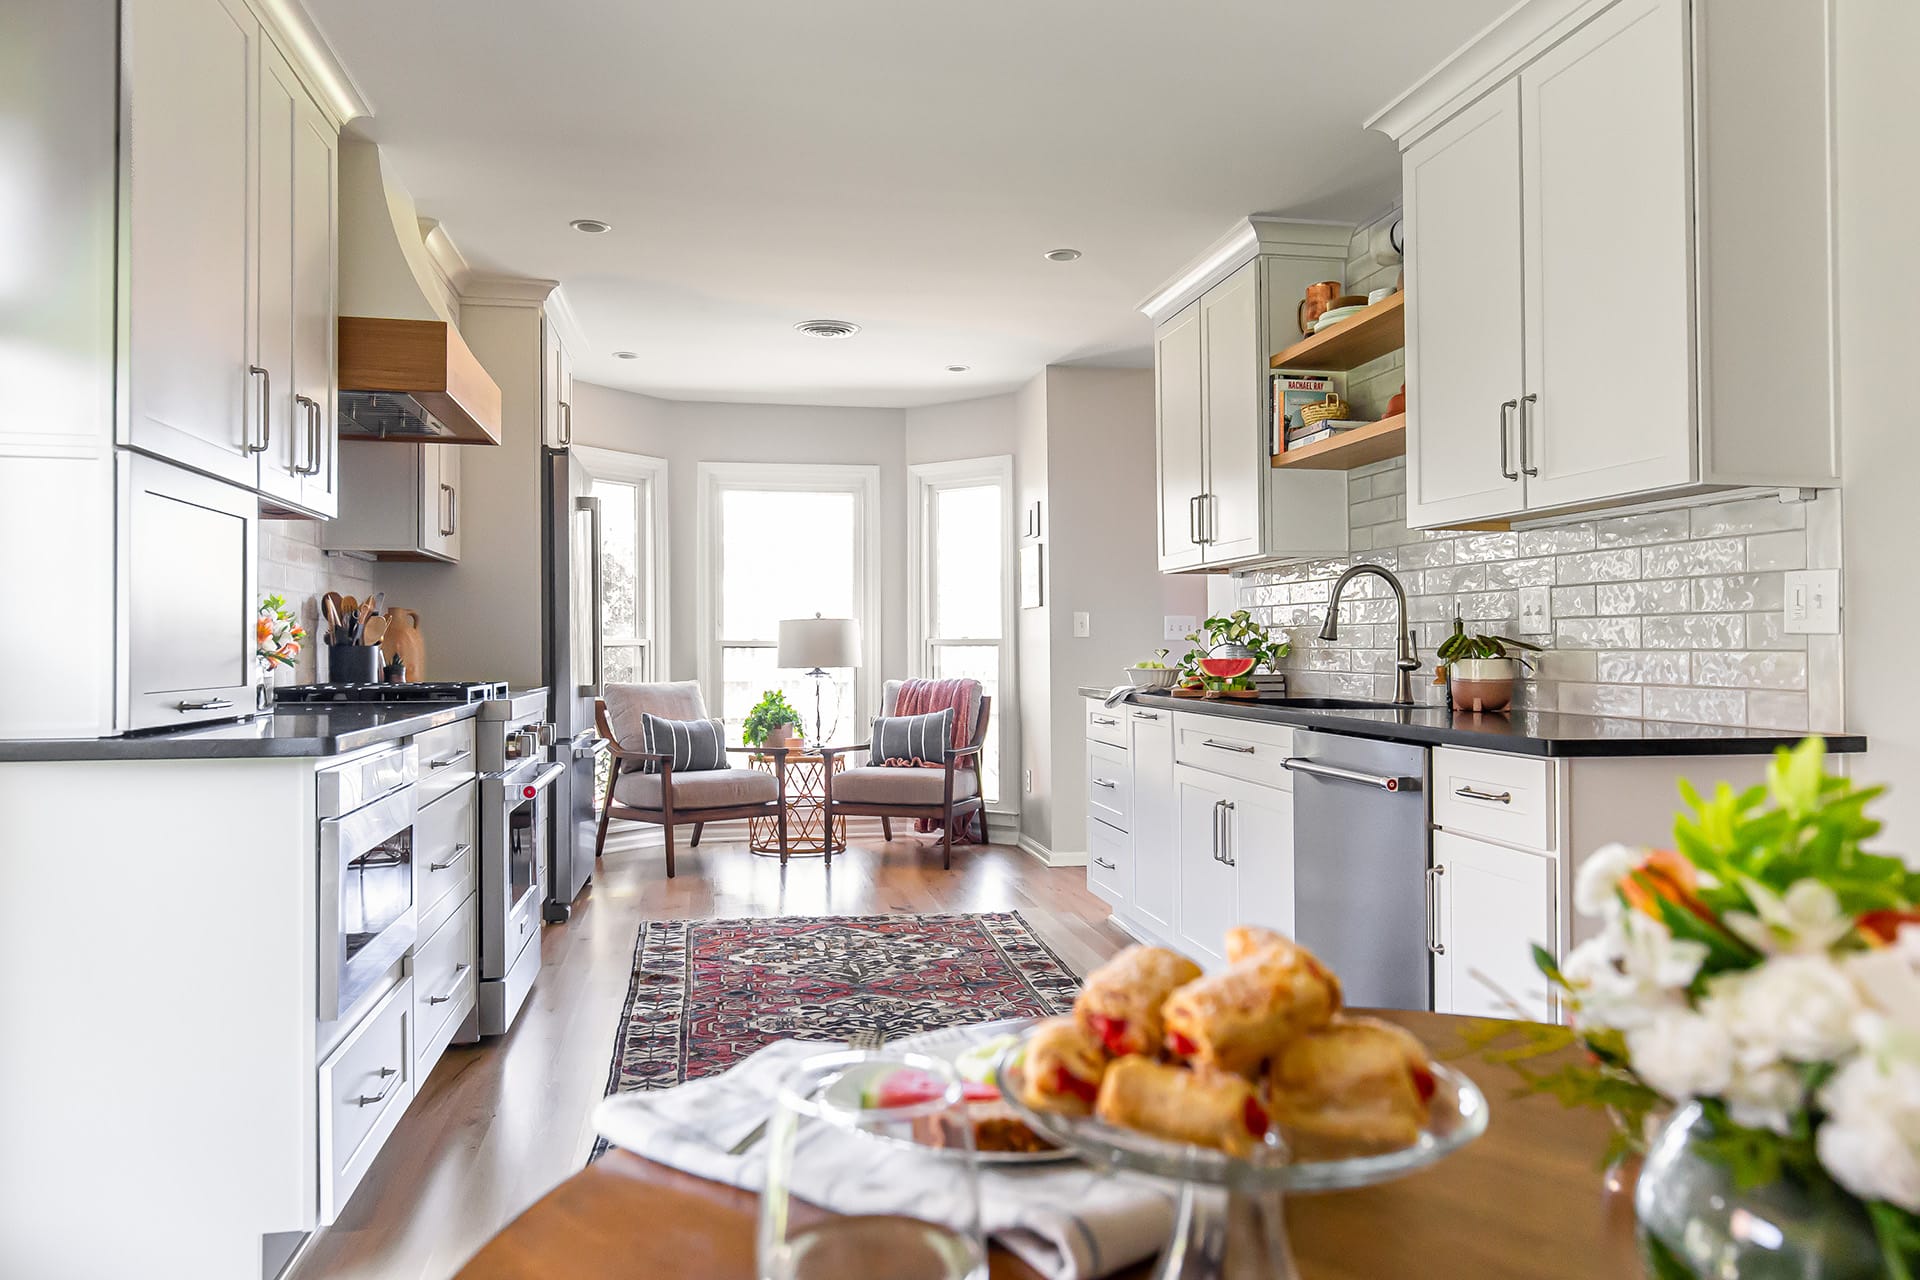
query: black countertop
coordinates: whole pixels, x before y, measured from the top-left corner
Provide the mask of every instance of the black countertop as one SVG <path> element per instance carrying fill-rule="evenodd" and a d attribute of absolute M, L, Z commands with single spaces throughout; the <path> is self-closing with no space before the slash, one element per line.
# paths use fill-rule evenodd
<path fill-rule="evenodd" d="M 1505 714 L 1455 712 L 1441 706 L 1381 709 L 1324 710 L 1288 707 L 1283 699 L 1256 702 L 1175 697 L 1166 693 L 1134 691 L 1127 701 L 1138 705 L 1286 724 L 1355 736 L 1428 745 L 1450 745 L 1541 757 L 1651 757 L 1766 754 L 1801 741 L 1805 734 L 1741 728 L 1521 710 Z M 1829 752 L 1856 753 L 1867 749 L 1862 735 L 1826 734 Z M 1101 699 L 1110 689 L 1080 687 L 1081 695 Z"/>
<path fill-rule="evenodd" d="M 278 757 L 325 757 L 347 753 L 479 715 L 478 703 L 463 704 L 316 705 L 310 708 L 295 706 L 242 721 L 184 730 L 93 739 L 0 741 L 0 762 L 122 760 L 214 759 Z"/>

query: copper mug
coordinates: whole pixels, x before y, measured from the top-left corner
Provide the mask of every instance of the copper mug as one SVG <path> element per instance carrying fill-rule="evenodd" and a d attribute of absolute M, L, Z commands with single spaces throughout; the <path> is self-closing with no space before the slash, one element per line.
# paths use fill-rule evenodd
<path fill-rule="evenodd" d="M 1307 286 L 1306 293 L 1298 308 L 1297 315 L 1300 330 L 1303 335 L 1311 331 L 1314 324 L 1331 306 L 1334 300 L 1341 295 L 1342 284 L 1338 281 L 1322 281 Z"/>

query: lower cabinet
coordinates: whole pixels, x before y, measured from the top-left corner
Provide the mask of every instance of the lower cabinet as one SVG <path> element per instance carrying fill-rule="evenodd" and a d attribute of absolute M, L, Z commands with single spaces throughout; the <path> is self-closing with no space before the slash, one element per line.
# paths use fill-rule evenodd
<path fill-rule="evenodd" d="M 1170 712 L 1128 708 L 1127 725 L 1132 781 L 1130 829 L 1132 861 L 1131 914 L 1142 925 L 1161 936 L 1171 938 L 1175 925 L 1179 875 L 1177 852 L 1179 820 L 1174 794 L 1173 732 Z"/>
<path fill-rule="evenodd" d="M 1435 1012 L 1509 1018 L 1517 1016 L 1514 1003 L 1533 1021 L 1553 1021 L 1553 1009 L 1545 981 L 1531 962 L 1531 945 L 1538 944 L 1557 954 L 1556 893 L 1557 861 L 1549 856 L 1513 849 L 1445 831 L 1435 831 L 1429 879 L 1429 947 L 1433 956 L 1433 1003 Z"/>
<path fill-rule="evenodd" d="M 436 928 L 431 937 L 417 947 L 411 964 L 417 1042 L 415 1053 L 417 1079 L 424 1081 L 477 1003 L 478 987 L 477 962 L 477 895 L 469 893 Z"/>
<path fill-rule="evenodd" d="M 365 1174 L 414 1095 L 416 1083 L 415 1054 L 414 987 L 411 979 L 402 979 L 318 1068 L 320 1115 L 320 1221 L 332 1224 Z"/>
<path fill-rule="evenodd" d="M 1291 934 L 1294 928 L 1293 805 L 1291 791 L 1211 774 L 1180 764 L 1173 770 L 1179 820 L 1177 925 L 1174 931 L 1178 945 L 1204 964 L 1225 964 L 1224 933 L 1235 924 L 1260 924 Z"/>
<path fill-rule="evenodd" d="M 1089 819 L 1089 861 L 1087 877 L 1090 891 L 1118 909 L 1124 909 L 1128 899 L 1127 886 L 1131 873 L 1128 833 L 1112 826 L 1106 821 L 1096 816 Z"/>

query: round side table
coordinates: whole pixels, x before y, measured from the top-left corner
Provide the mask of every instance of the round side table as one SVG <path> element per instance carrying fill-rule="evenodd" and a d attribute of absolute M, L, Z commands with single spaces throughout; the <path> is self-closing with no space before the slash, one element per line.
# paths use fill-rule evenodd
<path fill-rule="evenodd" d="M 824 828 L 825 760 L 820 755 L 790 754 L 785 757 L 785 788 L 789 856 L 820 857 L 828 852 Z M 778 827 L 775 818 L 749 818 L 750 850 L 757 855 L 778 857 L 780 853 Z M 831 853 L 845 852 L 845 818 L 836 818 L 832 834 Z M 777 768 L 773 755 L 755 755 L 751 757 L 752 766 L 771 773 Z M 836 756 L 832 765 L 836 773 L 844 768 L 844 758 Z"/>

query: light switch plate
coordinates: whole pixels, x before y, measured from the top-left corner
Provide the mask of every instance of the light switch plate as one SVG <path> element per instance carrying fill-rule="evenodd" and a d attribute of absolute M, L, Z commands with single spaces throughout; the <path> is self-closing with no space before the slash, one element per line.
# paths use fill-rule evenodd
<path fill-rule="evenodd" d="M 1550 588 L 1544 587 L 1521 588 L 1518 593 L 1519 613 L 1518 630 L 1523 634 L 1534 635 L 1545 634 L 1551 632 L 1550 603 Z"/>
<path fill-rule="evenodd" d="M 1086 638 L 1091 636 L 1091 627 L 1090 612 L 1076 611 L 1073 615 L 1073 635 L 1077 638 Z"/>
<path fill-rule="evenodd" d="M 1790 634 L 1838 634 L 1840 629 L 1839 606 L 1840 577 L 1837 569 L 1788 571 L 1784 576 L 1785 594 L 1785 611 L 1784 630 Z"/>
<path fill-rule="evenodd" d="M 1172 641 L 1181 641 L 1196 629 L 1197 622 L 1194 615 L 1166 615 L 1163 619 L 1163 640 Z"/>

